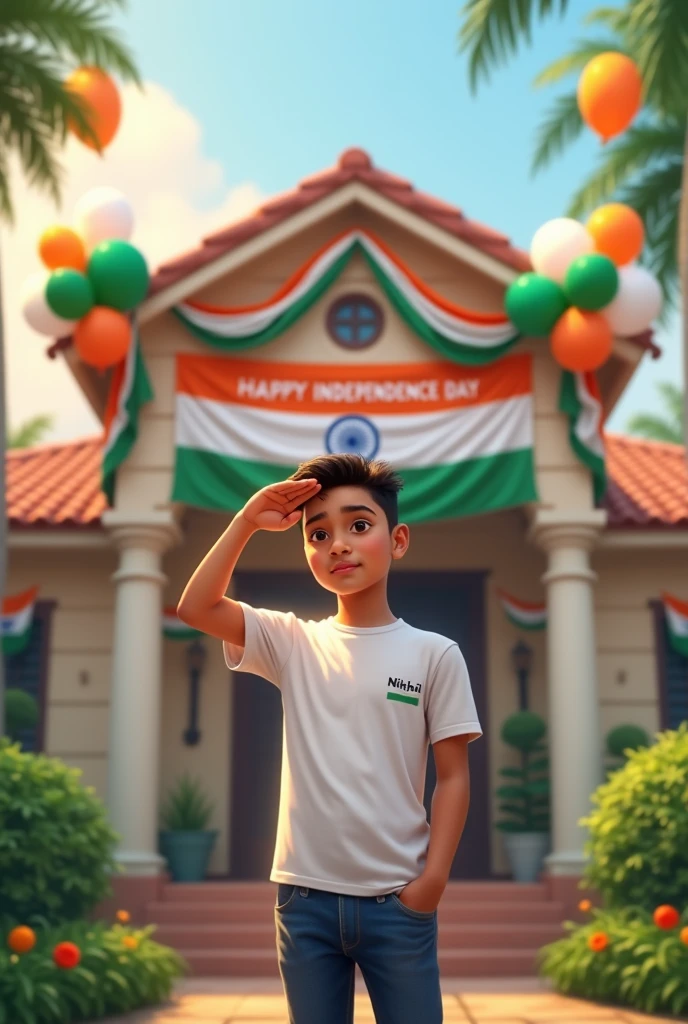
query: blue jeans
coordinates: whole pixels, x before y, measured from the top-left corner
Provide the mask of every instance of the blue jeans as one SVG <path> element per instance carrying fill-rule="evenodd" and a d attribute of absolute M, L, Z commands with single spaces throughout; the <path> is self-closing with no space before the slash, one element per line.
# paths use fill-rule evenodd
<path fill-rule="evenodd" d="M 289 1024 L 353 1024 L 354 1014 L 355 965 L 358 964 L 369 994 L 377 1024 L 441 1024 L 443 1016 L 437 948 L 437 912 L 419 912 L 404 905 L 395 894 L 365 897 L 354 896 L 278 882 L 275 910 L 278 962 L 289 1010 Z"/>

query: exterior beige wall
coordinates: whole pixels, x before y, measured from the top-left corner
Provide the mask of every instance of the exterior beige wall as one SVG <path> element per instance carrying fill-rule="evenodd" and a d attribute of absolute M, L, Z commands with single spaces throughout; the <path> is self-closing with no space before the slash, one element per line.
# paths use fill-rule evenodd
<path fill-rule="evenodd" d="M 15 551 L 11 553 L 7 593 L 16 593 L 35 584 L 40 586 L 39 600 L 56 600 L 57 605 L 53 612 L 47 687 L 46 753 L 82 770 L 82 784 L 94 786 L 100 798 L 106 801 L 108 732 L 113 625 L 114 593 L 110 578 L 116 567 L 116 553 L 111 550 L 40 550 Z"/>
<path fill-rule="evenodd" d="M 647 601 L 658 598 L 663 589 L 680 594 L 685 584 L 686 555 L 672 550 L 621 551 L 600 549 L 593 556 L 593 568 L 598 574 L 596 594 L 597 659 L 602 739 L 613 726 L 624 724 L 637 724 L 646 729 L 651 737 L 661 726 L 653 618 Z"/>

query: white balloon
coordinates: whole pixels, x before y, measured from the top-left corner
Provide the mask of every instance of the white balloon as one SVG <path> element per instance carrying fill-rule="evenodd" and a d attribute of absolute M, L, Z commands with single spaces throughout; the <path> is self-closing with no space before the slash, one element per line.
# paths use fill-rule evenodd
<path fill-rule="evenodd" d="M 132 235 L 134 218 L 132 206 L 122 193 L 112 187 L 100 187 L 87 192 L 77 203 L 74 210 L 74 221 L 76 231 L 83 239 L 87 252 L 91 251 L 99 244 L 110 239 L 120 239 L 128 241 Z"/>
<path fill-rule="evenodd" d="M 38 272 L 27 278 L 20 292 L 20 303 L 25 320 L 38 333 L 55 338 L 70 335 L 77 321 L 66 320 L 54 314 L 48 305 L 45 296 L 45 289 L 50 273 Z"/>
<path fill-rule="evenodd" d="M 534 235 L 530 250 L 531 261 L 535 271 L 561 284 L 572 261 L 581 256 L 595 251 L 594 239 L 580 222 L 570 218 L 556 218 L 543 224 Z"/>
<path fill-rule="evenodd" d="M 619 286 L 615 297 L 612 302 L 601 310 L 616 335 L 626 337 L 638 334 L 647 329 L 660 312 L 662 307 L 662 292 L 658 280 L 646 269 L 636 264 L 618 267 Z"/>

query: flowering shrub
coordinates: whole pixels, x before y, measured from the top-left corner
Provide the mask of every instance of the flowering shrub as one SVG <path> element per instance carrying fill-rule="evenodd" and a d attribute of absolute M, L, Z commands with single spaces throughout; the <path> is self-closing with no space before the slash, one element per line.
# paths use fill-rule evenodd
<path fill-rule="evenodd" d="M 0 1024 L 71 1024 L 159 1003 L 169 997 L 174 980 L 186 972 L 187 964 L 175 951 L 152 940 L 154 925 L 139 930 L 120 924 L 112 926 L 105 922 L 72 922 L 53 928 L 38 926 L 34 929 L 4 920 L 0 924 Z"/>
<path fill-rule="evenodd" d="M 590 922 L 580 925 L 567 921 L 564 926 L 571 934 L 544 947 L 539 952 L 540 972 L 553 980 L 560 992 L 589 999 L 631 1006 L 645 1012 L 681 1014 L 688 1006 L 688 912 L 677 914 L 676 909 L 664 905 L 650 912 L 642 908 L 592 909 Z"/>

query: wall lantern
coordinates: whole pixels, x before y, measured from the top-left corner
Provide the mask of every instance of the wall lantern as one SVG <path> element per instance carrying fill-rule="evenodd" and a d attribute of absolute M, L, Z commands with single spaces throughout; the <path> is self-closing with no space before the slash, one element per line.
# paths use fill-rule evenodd
<path fill-rule="evenodd" d="M 531 648 L 520 639 L 517 644 L 512 648 L 511 654 L 512 664 L 518 681 L 519 689 L 519 709 L 522 711 L 528 709 L 528 681 L 532 666 L 533 652 Z"/>
<path fill-rule="evenodd" d="M 189 678 L 189 724 L 183 735 L 184 742 L 188 745 L 195 745 L 199 743 L 201 734 L 198 728 L 199 694 L 200 680 L 207 656 L 206 647 L 198 640 L 194 640 L 187 648 L 187 667 Z"/>

